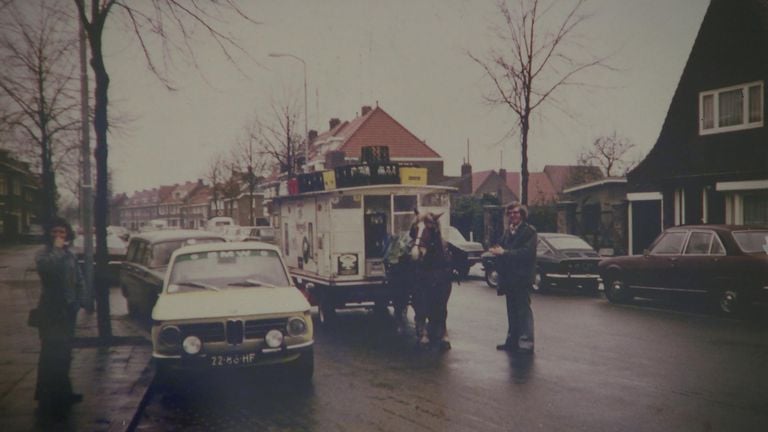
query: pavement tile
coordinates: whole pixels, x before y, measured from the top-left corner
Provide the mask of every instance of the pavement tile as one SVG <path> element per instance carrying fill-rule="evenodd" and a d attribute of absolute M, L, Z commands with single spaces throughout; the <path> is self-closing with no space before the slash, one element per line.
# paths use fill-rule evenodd
<path fill-rule="evenodd" d="M 0 431 L 127 431 L 152 379 L 152 370 L 150 366 L 151 348 L 147 331 L 128 317 L 126 306 L 119 289 L 113 288 L 110 293 L 111 323 L 116 345 L 107 347 L 97 346 L 98 331 L 95 313 L 80 312 L 76 328 L 76 347 L 73 351 L 73 361 L 70 375 L 75 391 L 84 394 L 84 402 L 73 406 L 66 418 L 53 421 L 40 418 L 36 415 L 36 403 L 33 399 L 39 346 L 37 331 L 26 326 L 27 311 L 36 305 L 39 294 L 39 281 L 31 266 L 33 255 L 40 246 L 18 245 L 2 245 L 0 249 L 0 336 L 3 342 L 0 346 Z"/>

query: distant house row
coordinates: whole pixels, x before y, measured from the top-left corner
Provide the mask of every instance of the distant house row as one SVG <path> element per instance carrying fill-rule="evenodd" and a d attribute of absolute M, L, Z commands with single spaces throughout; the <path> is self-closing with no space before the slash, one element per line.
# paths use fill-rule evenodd
<path fill-rule="evenodd" d="M 40 181 L 39 176 L 33 173 L 28 164 L 17 159 L 8 150 L 0 149 L 0 241 L 5 242 L 17 241 L 25 234 L 29 233 L 30 227 L 36 222 L 37 216 L 41 210 L 40 203 Z"/>
<path fill-rule="evenodd" d="M 453 177 L 444 175 L 444 162 L 442 156 L 403 126 L 382 108 L 363 106 L 358 117 L 350 121 L 331 119 L 328 130 L 320 134 L 310 132 L 311 142 L 308 165 L 313 172 L 336 167 L 342 164 L 359 162 L 363 147 L 387 146 L 390 161 L 416 165 L 426 168 L 428 183 L 455 186 L 460 194 L 477 196 L 490 195 L 498 197 L 501 203 L 519 200 L 521 180 L 520 173 L 503 170 L 472 173 L 472 166 L 466 163 L 461 167 L 461 176 Z M 208 218 L 215 216 L 231 216 L 239 226 L 263 223 L 270 217 L 264 202 L 277 193 L 278 181 L 261 181 L 252 189 L 244 177 L 239 182 L 240 194 L 227 198 L 217 197 L 214 188 L 201 180 L 135 192 L 129 196 L 119 196 L 114 199 L 112 214 L 118 217 L 112 222 L 133 230 L 139 230 L 153 220 L 161 218 L 169 228 L 201 228 Z M 529 179 L 529 201 L 532 206 L 554 205 L 574 174 L 585 167 L 547 165 L 543 171 L 531 173 Z M 600 176 L 599 169 L 588 167 L 593 177 Z"/>

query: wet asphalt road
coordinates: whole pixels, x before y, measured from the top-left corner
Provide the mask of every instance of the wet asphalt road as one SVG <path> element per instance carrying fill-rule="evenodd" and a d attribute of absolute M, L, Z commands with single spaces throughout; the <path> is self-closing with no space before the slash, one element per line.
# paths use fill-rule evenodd
<path fill-rule="evenodd" d="M 449 305 L 448 327 L 454 349 L 444 353 L 416 349 L 412 324 L 405 335 L 397 335 L 392 320 L 360 309 L 339 314 L 339 321 L 331 328 L 316 328 L 314 384 L 305 390 L 285 384 L 285 377 L 275 371 L 211 378 L 195 377 L 174 391 L 152 393 L 136 430 L 154 431 L 586 431 L 768 431 L 768 318 L 742 320 L 721 318 L 700 307 L 682 309 L 649 302 L 631 306 L 612 305 L 603 298 L 564 294 L 535 295 L 532 300 L 536 323 L 536 355 L 520 358 L 494 349 L 503 340 L 506 330 L 504 300 L 478 278 L 455 285 Z"/>

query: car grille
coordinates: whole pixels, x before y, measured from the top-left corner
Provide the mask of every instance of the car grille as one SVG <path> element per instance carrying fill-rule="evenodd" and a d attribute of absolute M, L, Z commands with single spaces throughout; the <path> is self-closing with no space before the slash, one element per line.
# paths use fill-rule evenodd
<path fill-rule="evenodd" d="M 246 339 L 251 339 L 264 338 L 269 330 L 273 329 L 277 329 L 284 331 L 287 325 L 287 319 L 282 318 L 280 319 L 254 320 L 246 321 L 244 334 Z"/>
<path fill-rule="evenodd" d="M 578 274 L 596 274 L 598 271 L 598 260 L 590 260 L 588 261 L 573 261 L 565 263 L 567 267 L 568 272 Z"/>
<path fill-rule="evenodd" d="M 212 323 L 190 324 L 179 326 L 183 336 L 194 335 L 200 338 L 204 342 L 220 342 L 225 340 L 225 333 L 223 324 L 219 322 Z"/>
<path fill-rule="evenodd" d="M 225 321 L 226 323 L 218 322 L 194 324 L 188 324 L 180 326 L 180 330 L 184 336 L 194 335 L 198 337 L 204 342 L 226 342 L 230 344 L 240 344 L 247 339 L 263 339 L 269 330 L 276 329 L 285 331 L 288 319 L 284 318 L 278 319 L 256 320 L 243 321 L 234 319 Z"/>

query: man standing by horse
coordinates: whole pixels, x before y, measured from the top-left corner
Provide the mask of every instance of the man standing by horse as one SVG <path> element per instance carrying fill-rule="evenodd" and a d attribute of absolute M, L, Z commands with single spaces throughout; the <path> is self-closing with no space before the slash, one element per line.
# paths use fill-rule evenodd
<path fill-rule="evenodd" d="M 498 244 L 488 250 L 497 257 L 497 267 L 499 275 L 498 294 L 506 296 L 506 301 L 508 320 L 508 330 L 505 342 L 497 346 L 497 350 L 504 350 L 524 354 L 532 354 L 534 349 L 534 325 L 529 292 L 535 277 L 537 237 L 536 229 L 527 222 L 528 212 L 526 207 L 516 203 L 506 206 L 506 214 L 509 220 L 509 225 L 505 230 Z"/>

